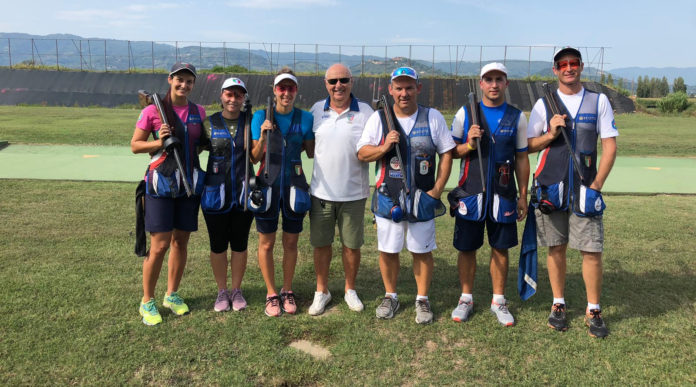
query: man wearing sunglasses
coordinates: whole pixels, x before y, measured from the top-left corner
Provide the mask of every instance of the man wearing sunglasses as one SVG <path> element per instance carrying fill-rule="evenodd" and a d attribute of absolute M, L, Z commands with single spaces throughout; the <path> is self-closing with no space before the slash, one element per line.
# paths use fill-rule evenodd
<path fill-rule="evenodd" d="M 519 109 L 508 104 L 505 99 L 505 91 L 509 84 L 506 67 L 502 63 L 492 62 L 481 68 L 479 85 L 482 92 L 481 100 L 474 110 L 479 123 L 473 124 L 470 106 L 461 107 L 456 114 L 452 126 L 452 136 L 457 144 L 452 157 L 462 159 L 458 187 L 450 195 L 458 206 L 456 213 L 453 245 L 458 251 L 458 266 L 462 292 L 458 304 L 450 316 L 456 322 L 466 322 L 473 311 L 473 290 L 476 268 L 476 255 L 484 240 L 484 227 L 488 232 L 488 242 L 491 247 L 490 270 L 493 292 L 490 310 L 496 316 L 498 323 L 504 326 L 514 326 L 514 319 L 508 308 L 504 293 L 508 269 L 508 250 L 518 244 L 516 221 L 525 219 L 527 208 L 527 190 L 530 167 L 527 152 L 527 119 Z M 468 210 L 467 203 L 477 203 L 473 210 Z"/>
<path fill-rule="evenodd" d="M 417 286 L 417 295 L 415 305 L 417 324 L 428 324 L 434 320 L 428 297 L 433 268 L 432 250 L 436 249 L 434 217 L 442 215 L 446 210 L 440 199 L 451 170 L 452 156 L 450 151 L 455 145 L 443 116 L 437 110 L 418 105 L 417 98 L 422 88 L 415 70 L 409 67 L 399 67 L 392 73 L 389 91 L 394 100 L 392 117 L 395 128 L 391 131 L 386 131 L 388 119 L 383 110 L 374 113 L 368 120 L 357 146 L 358 158 L 364 162 L 376 161 L 377 180 L 372 200 L 372 210 L 376 219 L 380 269 L 386 293 L 376 311 L 376 317 L 386 319 L 393 318 L 400 305 L 396 291 L 399 268 L 399 254 L 405 243 L 413 258 L 413 270 Z M 440 162 L 436 169 L 436 155 L 439 155 Z"/>
<path fill-rule="evenodd" d="M 325 100 L 317 101 L 310 110 L 314 118 L 313 130 L 315 138 L 315 149 L 313 173 L 311 181 L 310 241 L 314 248 L 314 260 L 317 285 L 313 301 L 308 311 L 309 315 L 318 315 L 324 312 L 326 306 L 331 300 L 328 284 L 330 262 L 332 258 L 332 244 L 337 223 L 342 245 L 342 258 L 345 275 L 345 290 L 344 299 L 351 310 L 358 312 L 362 311 L 364 307 L 355 289 L 355 282 L 361 258 L 361 247 L 364 241 L 364 214 L 366 199 L 369 194 L 368 164 L 358 160 L 355 149 L 366 122 L 373 110 L 368 104 L 355 98 L 351 93 L 353 82 L 350 70 L 342 64 L 334 64 L 326 70 L 325 85 L 329 95 Z"/>
<path fill-rule="evenodd" d="M 580 51 L 571 47 L 565 47 L 555 51 L 553 71 L 558 80 L 558 91 L 552 94 L 558 105 L 561 114 L 551 115 L 549 102 L 544 98 L 539 99 L 531 112 L 527 134 L 530 153 L 540 151 L 533 187 L 536 203 L 537 242 L 541 246 L 548 246 L 547 266 L 554 299 L 548 322 L 549 327 L 559 331 L 567 331 L 566 304 L 564 297 L 567 246 L 579 250 L 582 256 L 582 269 L 587 299 L 585 322 L 592 337 L 605 338 L 609 333 L 601 315 L 600 299 L 602 280 L 602 257 L 604 234 L 602 215 L 605 206 L 600 192 L 614 164 L 617 148 L 615 139 L 618 134 L 611 105 L 606 95 L 585 89 L 580 81 L 583 65 Z M 602 159 L 597 163 L 597 138 L 601 137 Z M 573 155 L 568 150 L 568 146 L 561 130 L 566 132 Z"/>

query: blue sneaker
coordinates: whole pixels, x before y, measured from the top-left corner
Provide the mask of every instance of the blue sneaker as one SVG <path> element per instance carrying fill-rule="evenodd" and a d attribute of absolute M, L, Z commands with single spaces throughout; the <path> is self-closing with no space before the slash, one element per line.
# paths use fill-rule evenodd
<path fill-rule="evenodd" d="M 142 317 L 142 321 L 145 325 L 152 326 L 162 323 L 162 318 L 158 311 L 157 306 L 156 308 L 155 300 L 151 298 L 148 302 L 144 303 L 141 301 L 139 312 Z"/>

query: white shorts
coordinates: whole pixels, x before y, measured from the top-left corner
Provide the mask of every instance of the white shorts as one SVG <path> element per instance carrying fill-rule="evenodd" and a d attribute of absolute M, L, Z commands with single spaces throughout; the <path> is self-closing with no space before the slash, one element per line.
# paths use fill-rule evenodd
<path fill-rule="evenodd" d="M 421 254 L 430 252 L 436 248 L 435 231 L 435 224 L 434 220 L 412 223 L 405 221 L 398 223 L 393 222 L 392 220 L 376 216 L 377 233 L 378 241 L 378 250 L 387 253 L 399 253 L 403 249 L 405 240 L 407 250 L 413 253 Z"/>

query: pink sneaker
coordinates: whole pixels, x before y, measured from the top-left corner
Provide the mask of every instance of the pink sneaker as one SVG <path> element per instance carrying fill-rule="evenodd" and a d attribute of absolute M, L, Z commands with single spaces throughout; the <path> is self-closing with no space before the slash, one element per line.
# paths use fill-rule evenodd
<path fill-rule="evenodd" d="M 247 303 L 244 297 L 243 297 L 241 289 L 237 288 L 228 293 L 230 301 L 232 305 L 232 309 L 235 311 L 241 311 L 247 307 Z"/>
<path fill-rule="evenodd" d="M 286 313 L 291 314 L 295 314 L 297 310 L 296 300 L 293 291 L 286 292 L 281 288 L 280 298 L 281 297 L 283 309 Z"/>
<path fill-rule="evenodd" d="M 228 311 L 230 308 L 229 296 L 227 291 L 228 290 L 224 289 L 223 290 L 219 290 L 216 300 L 214 304 L 214 309 L 217 313 L 218 312 Z"/>
<path fill-rule="evenodd" d="M 278 317 L 282 314 L 282 310 L 280 304 L 281 298 L 276 294 L 273 295 L 266 298 L 265 314 L 270 317 Z"/>

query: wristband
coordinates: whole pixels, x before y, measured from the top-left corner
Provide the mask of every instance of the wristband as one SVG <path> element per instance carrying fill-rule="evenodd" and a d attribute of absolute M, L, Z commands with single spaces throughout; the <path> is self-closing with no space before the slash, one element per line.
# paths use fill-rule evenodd
<path fill-rule="evenodd" d="M 475 150 L 475 148 L 471 146 L 471 145 L 468 141 L 466 144 L 469 150 Z"/>

